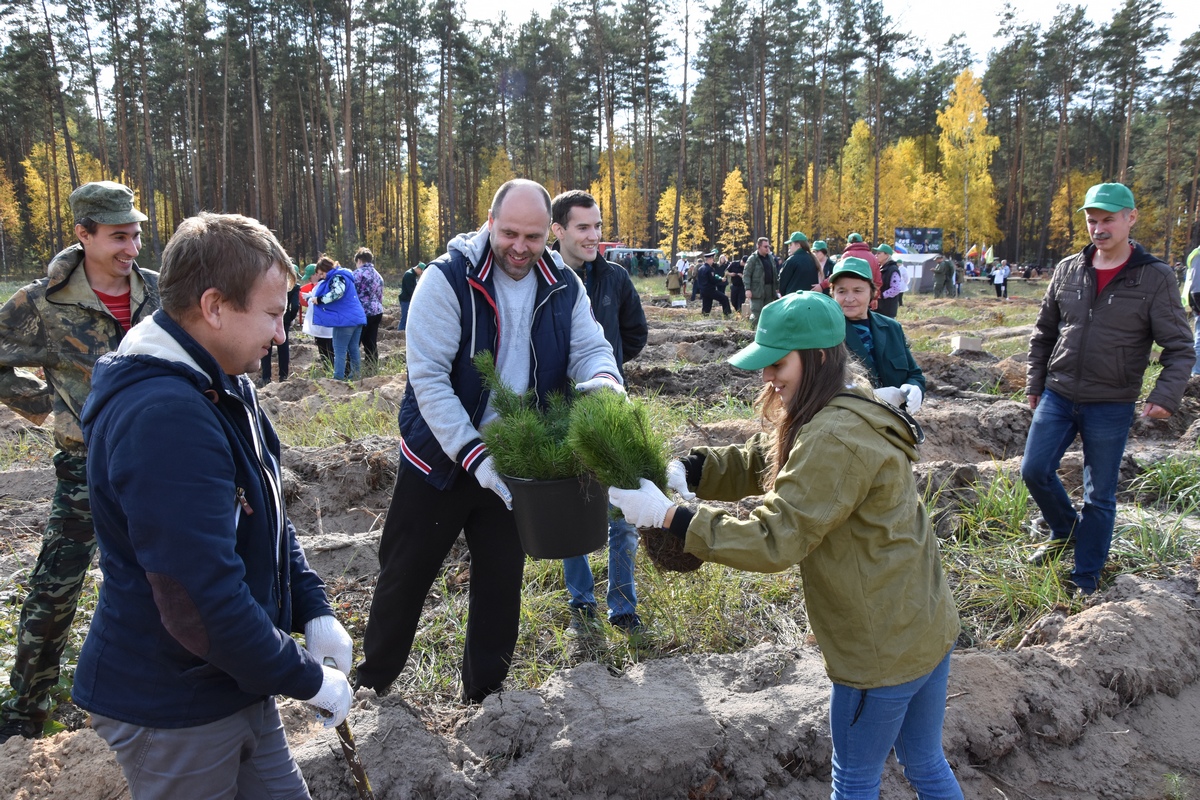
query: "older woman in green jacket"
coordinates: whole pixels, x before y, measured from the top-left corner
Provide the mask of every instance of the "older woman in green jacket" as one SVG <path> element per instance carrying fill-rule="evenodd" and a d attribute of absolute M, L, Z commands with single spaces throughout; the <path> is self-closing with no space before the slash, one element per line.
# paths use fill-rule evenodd
<path fill-rule="evenodd" d="M 870 304 L 876 293 L 869 262 L 855 257 L 846 257 L 839 262 L 830 276 L 832 296 L 841 308 L 845 318 L 845 345 L 867 371 L 876 397 L 915 414 L 922 404 L 926 384 L 922 371 L 913 358 L 900 324 L 887 316 L 870 310 Z"/>
<path fill-rule="evenodd" d="M 610 489 L 610 499 L 637 527 L 660 528 L 682 540 L 685 552 L 739 569 L 771 573 L 799 564 L 808 616 L 832 682 L 833 800 L 878 797 L 884 761 L 893 749 L 921 798 L 963 798 L 942 750 L 942 730 L 951 652 L 959 631 L 958 617 L 941 567 L 937 541 L 913 479 L 912 467 L 922 435 L 916 423 L 899 409 L 877 401 L 846 349 L 844 313 L 832 299 L 817 292 L 799 292 L 765 306 L 754 342 L 729 359 L 736 368 L 761 371 L 765 385 L 758 406 L 776 430 L 742 445 L 697 448 L 668 468 L 669 486 L 683 496 L 730 502 L 762 493 L 762 503 L 746 520 L 703 504 L 694 511 L 676 505 L 648 480 L 637 490 Z"/>

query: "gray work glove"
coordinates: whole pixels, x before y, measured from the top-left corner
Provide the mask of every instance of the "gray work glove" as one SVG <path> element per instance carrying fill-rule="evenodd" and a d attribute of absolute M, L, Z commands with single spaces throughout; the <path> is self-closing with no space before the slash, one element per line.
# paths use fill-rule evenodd
<path fill-rule="evenodd" d="M 335 667 L 324 665 L 323 670 L 323 682 L 317 694 L 305 701 L 318 710 L 318 717 L 326 728 L 334 727 L 342 723 L 348 716 L 353 695 L 351 688 L 345 675 Z"/>
<path fill-rule="evenodd" d="M 327 658 L 333 660 L 333 665 L 345 675 L 349 674 L 352 664 L 353 643 L 350 636 L 334 616 L 326 615 L 312 619 L 305 624 L 305 648 L 324 664 Z"/>
<path fill-rule="evenodd" d="M 662 528 L 666 513 L 674 504 L 655 484 L 643 477 L 640 481 L 640 488 L 635 490 L 627 490 L 616 488 L 609 488 L 610 503 L 619 509 L 627 521 L 637 527 Z"/>
<path fill-rule="evenodd" d="M 899 408 L 906 402 L 906 394 L 900 388 L 894 387 L 881 387 L 873 390 L 874 395 L 877 399 Z"/>
<path fill-rule="evenodd" d="M 512 495 L 506 484 L 496 469 L 493 456 L 488 455 L 475 471 L 475 476 L 480 485 L 485 489 L 489 489 L 496 493 L 504 503 L 508 510 L 512 511 Z"/>
<path fill-rule="evenodd" d="M 923 393 L 919 386 L 912 384 L 903 384 L 900 388 L 905 395 L 906 399 L 906 410 L 911 414 L 917 413 L 921 407 L 923 402 Z"/>
<path fill-rule="evenodd" d="M 668 487 L 676 492 L 685 500 L 693 500 L 696 496 L 694 492 L 690 491 L 688 487 L 685 466 L 681 460 L 675 459 L 668 464 L 666 472 Z"/>
<path fill-rule="evenodd" d="M 608 378 L 601 377 L 597 377 L 576 384 L 575 389 L 580 392 L 584 393 L 600 389 L 606 389 L 622 395 L 626 395 L 626 390 L 621 384 Z"/>

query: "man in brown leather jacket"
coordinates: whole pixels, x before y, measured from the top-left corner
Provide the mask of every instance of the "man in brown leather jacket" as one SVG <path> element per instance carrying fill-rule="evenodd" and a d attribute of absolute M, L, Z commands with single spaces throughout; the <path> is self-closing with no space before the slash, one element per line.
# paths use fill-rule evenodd
<path fill-rule="evenodd" d="M 1108 554 L 1114 527 L 1119 469 L 1153 343 L 1160 345 L 1163 369 L 1143 406 L 1142 417 L 1165 419 L 1178 410 L 1195 357 L 1173 270 L 1128 237 L 1138 215 L 1132 192 L 1122 184 L 1111 183 L 1091 186 L 1082 208 L 1092 244 L 1058 264 L 1046 291 L 1030 342 L 1026 394 L 1034 414 L 1021 467 L 1022 475 L 1051 535 L 1028 560 L 1037 565 L 1075 544 L 1075 568 L 1066 584 L 1088 595 L 1095 591 Z M 1078 434 L 1084 453 L 1084 496 L 1081 510 L 1077 512 L 1056 473 L 1062 456 Z"/>

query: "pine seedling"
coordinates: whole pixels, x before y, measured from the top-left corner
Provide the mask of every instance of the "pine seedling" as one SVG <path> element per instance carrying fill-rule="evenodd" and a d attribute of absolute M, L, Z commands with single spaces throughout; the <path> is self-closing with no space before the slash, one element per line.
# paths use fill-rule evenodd
<path fill-rule="evenodd" d="M 631 401 L 614 392 L 599 391 L 577 397 L 572 409 L 570 430 L 566 439 L 585 467 L 594 473 L 604 485 L 636 490 L 640 478 L 647 478 L 665 490 L 666 482 L 667 448 L 665 440 L 653 431 L 644 406 L 638 401 Z"/>
<path fill-rule="evenodd" d="M 516 393 L 499 379 L 491 352 L 482 352 L 476 355 L 473 362 L 491 393 L 489 402 L 500 417 L 483 430 L 483 438 L 501 474 L 512 477 L 536 480 L 554 480 L 577 476 L 585 471 L 565 440 L 570 413 L 570 403 L 560 395 L 553 395 L 548 399 L 546 412 L 536 408 L 530 392 Z"/>

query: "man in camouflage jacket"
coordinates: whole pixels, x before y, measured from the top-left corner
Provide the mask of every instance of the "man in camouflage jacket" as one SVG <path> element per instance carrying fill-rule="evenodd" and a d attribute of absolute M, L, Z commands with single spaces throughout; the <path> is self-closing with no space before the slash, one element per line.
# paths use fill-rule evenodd
<path fill-rule="evenodd" d="M 116 349 L 129 327 L 158 309 L 157 273 L 140 270 L 134 261 L 141 247 L 139 223 L 147 218 L 133 207 L 133 191 L 120 184 L 106 181 L 84 184 L 69 196 L 78 242 L 52 258 L 46 276 L 20 289 L 0 309 L 0 402 L 38 425 L 53 411 L 56 452 L 53 458 L 57 481 L 40 554 L 29 579 L 30 591 L 21 609 L 16 659 L 10 678 L 12 694 L 0 708 L 0 743 L 17 734 L 32 739 L 40 735 L 50 707 L 49 693 L 58 682 L 61 659 L 83 581 L 96 547 L 86 477 L 86 451 L 78 417 L 89 391 L 93 366 L 100 356 Z M 44 381 L 28 370 L 41 368 Z"/>

